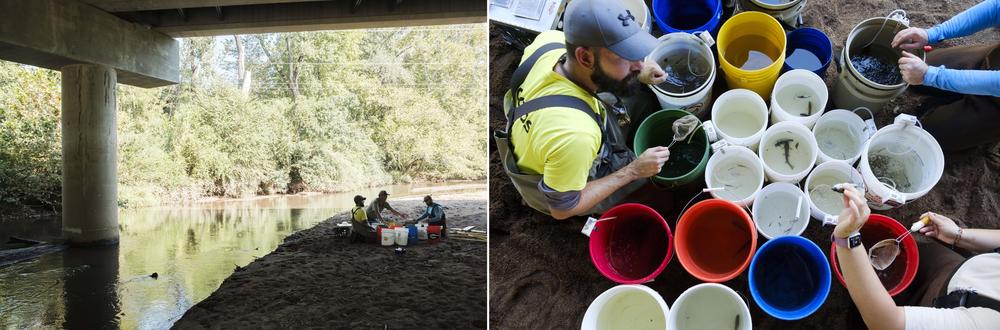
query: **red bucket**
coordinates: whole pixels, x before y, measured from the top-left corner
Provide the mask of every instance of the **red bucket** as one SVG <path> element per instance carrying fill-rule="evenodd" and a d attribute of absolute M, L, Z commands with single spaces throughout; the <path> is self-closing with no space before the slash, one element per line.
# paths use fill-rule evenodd
<path fill-rule="evenodd" d="M 428 236 L 428 240 L 432 243 L 437 242 L 440 240 L 441 236 L 441 231 L 442 227 L 440 226 L 434 226 L 432 225 L 427 227 Z"/>
<path fill-rule="evenodd" d="M 916 242 L 911 234 L 902 240 L 900 246 L 900 253 L 892 264 L 879 274 L 879 279 L 890 295 L 894 296 L 905 290 L 912 282 L 916 275 L 919 264 L 919 254 Z M 894 239 L 909 230 L 895 219 L 883 215 L 871 214 L 868 220 L 860 230 L 862 242 L 865 248 L 869 248 L 878 242 L 885 239 Z M 836 258 L 836 243 L 831 243 L 830 260 L 833 270 L 841 284 L 846 286 Z"/>
<path fill-rule="evenodd" d="M 591 233 L 589 243 L 589 250 L 592 262 L 601 274 L 613 281 L 623 284 L 637 284 L 651 281 L 665 269 L 673 254 L 672 233 L 665 220 L 653 209 L 641 204 L 629 203 L 616 206 L 602 215 L 601 219 L 615 217 L 615 219 L 598 222 Z"/>
<path fill-rule="evenodd" d="M 730 280 L 742 273 L 750 264 L 757 247 L 757 233 L 756 228 L 749 214 L 740 206 L 732 202 L 719 199 L 709 199 L 697 203 L 689 208 L 679 219 L 676 227 L 677 233 L 676 241 L 678 258 L 682 266 L 693 276 L 705 282 L 722 282 Z"/>

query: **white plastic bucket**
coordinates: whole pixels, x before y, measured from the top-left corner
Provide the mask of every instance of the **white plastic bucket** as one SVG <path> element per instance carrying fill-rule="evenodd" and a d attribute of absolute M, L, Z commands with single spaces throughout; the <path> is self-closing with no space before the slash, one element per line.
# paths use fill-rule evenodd
<path fill-rule="evenodd" d="M 671 330 L 698 329 L 727 329 L 748 330 L 752 329 L 752 322 L 749 308 L 746 302 L 735 291 L 724 285 L 713 283 L 702 283 L 689 288 L 682 293 L 674 302 L 674 307 L 670 310 L 666 329 Z"/>
<path fill-rule="evenodd" d="M 923 196 L 937 183 L 943 174 L 944 160 L 942 149 L 934 137 L 921 128 L 915 117 L 903 113 L 895 118 L 894 123 L 879 129 L 864 147 L 859 166 L 859 170 L 867 187 L 866 196 L 870 206 L 875 209 L 882 210 L 898 207 L 908 202 Z"/>
<path fill-rule="evenodd" d="M 820 117 L 813 129 L 813 133 L 819 149 L 817 164 L 821 164 L 831 161 L 839 161 L 853 165 L 858 159 L 866 142 L 876 131 L 874 119 L 864 120 L 854 112 L 846 110 L 837 109 L 829 111 Z M 867 108 L 859 108 L 854 111 L 862 109 L 867 111 Z"/>
<path fill-rule="evenodd" d="M 669 307 L 660 295 L 655 291 L 643 285 L 633 285 L 619 285 L 611 288 L 599 295 L 590 305 L 584 314 L 581 330 L 614 329 L 665 329 Z"/>
<path fill-rule="evenodd" d="M 799 122 L 786 121 L 771 126 L 764 134 L 759 147 L 758 152 L 763 163 L 765 173 L 768 179 L 773 182 L 782 182 L 797 183 L 806 177 L 814 165 L 818 154 L 818 147 L 812 132 Z"/>
<path fill-rule="evenodd" d="M 822 222 L 823 225 L 836 225 L 838 216 L 843 207 L 843 195 L 832 190 L 833 185 L 841 183 L 853 183 L 860 189 L 864 189 L 861 175 L 856 169 L 844 162 L 833 161 L 820 164 L 810 173 L 805 182 L 804 192 L 809 202 L 812 217 Z"/>
<path fill-rule="evenodd" d="M 631 14 L 635 16 L 635 21 L 639 23 L 641 29 L 647 32 L 651 32 L 652 24 L 652 16 L 648 7 L 644 0 L 623 0 L 623 5 Z"/>
<path fill-rule="evenodd" d="M 703 126 L 711 141 L 724 140 L 733 145 L 744 146 L 756 150 L 768 123 L 768 108 L 761 96 L 751 90 L 743 89 L 733 89 L 722 94 L 715 100 L 712 106 L 711 116 L 712 120 L 705 122 Z"/>
<path fill-rule="evenodd" d="M 396 234 L 395 230 L 390 229 L 386 228 L 382 228 L 379 235 L 382 246 L 391 246 L 395 244 L 396 238 Z"/>
<path fill-rule="evenodd" d="M 777 123 L 787 121 L 793 121 L 798 122 L 811 129 L 823 113 L 828 100 L 828 90 L 823 79 L 811 71 L 800 69 L 795 69 L 782 74 L 776 82 L 771 97 L 771 123 Z"/>
<path fill-rule="evenodd" d="M 720 142 L 713 146 L 715 151 L 706 165 L 705 180 L 711 194 L 715 198 L 731 201 L 739 205 L 746 207 L 751 204 L 763 185 L 765 176 L 762 162 L 753 151 L 745 147 L 728 145 Z"/>
<path fill-rule="evenodd" d="M 404 228 L 397 228 L 394 230 L 396 234 L 395 237 L 395 243 L 398 245 L 402 246 L 406 246 L 408 242 L 408 232 L 409 232 L 407 228 L 403 227 Z"/>
<path fill-rule="evenodd" d="M 427 225 L 425 224 L 419 224 L 417 225 L 418 235 L 418 239 L 421 240 L 427 240 L 428 238 Z"/>
<path fill-rule="evenodd" d="M 759 233 L 769 239 L 782 236 L 801 235 L 808 225 L 810 217 L 810 204 L 806 196 L 798 186 L 783 182 L 776 182 L 766 186 L 759 192 L 757 198 L 753 201 L 752 213 L 755 225 Z"/>
<path fill-rule="evenodd" d="M 717 67 L 711 47 L 715 42 L 709 33 L 703 31 L 694 35 L 687 33 L 672 33 L 660 36 L 657 47 L 644 59 L 648 62 L 659 64 L 666 61 L 671 63 L 675 61 L 690 61 L 689 57 L 708 63 L 704 69 L 707 79 L 703 83 L 688 90 L 669 90 L 657 85 L 649 85 L 663 109 L 678 109 L 685 110 L 703 119 L 708 112 L 711 100 L 712 89 L 716 75 Z M 698 72 L 699 67 L 692 71 Z"/>
<path fill-rule="evenodd" d="M 794 27 L 799 25 L 800 16 L 806 5 L 807 0 L 789 0 L 779 4 L 775 4 L 776 2 L 771 2 L 756 0 L 737 0 L 733 2 L 739 1 L 741 7 L 747 11 L 757 11 L 765 13 L 772 16 L 786 25 Z"/>

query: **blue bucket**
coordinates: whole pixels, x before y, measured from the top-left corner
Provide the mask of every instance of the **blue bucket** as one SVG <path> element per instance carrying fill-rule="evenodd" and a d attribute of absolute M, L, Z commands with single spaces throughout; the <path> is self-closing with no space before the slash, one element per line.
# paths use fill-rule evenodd
<path fill-rule="evenodd" d="M 803 69 L 811 71 L 825 79 L 827 69 L 832 61 L 833 46 L 827 35 L 819 29 L 808 27 L 793 30 L 787 34 L 786 53 L 786 59 L 782 69 L 782 73 L 795 69 Z M 819 64 L 819 68 L 802 65 L 795 66 L 789 65 L 799 63 L 792 58 L 797 48 L 812 53 L 818 60 Z"/>
<path fill-rule="evenodd" d="M 408 230 L 408 242 L 413 242 L 409 244 L 412 244 L 418 241 L 418 230 L 416 226 L 414 225 L 407 225 L 406 227 Z"/>
<path fill-rule="evenodd" d="M 722 11 L 722 5 L 721 0 L 653 0 L 652 7 L 653 13 L 657 24 L 664 34 L 679 32 L 693 33 L 701 31 L 709 31 L 714 37 L 718 32 Z"/>
<path fill-rule="evenodd" d="M 784 236 L 768 241 L 758 250 L 751 263 L 749 271 L 749 286 L 752 297 L 761 309 L 771 316 L 784 320 L 797 320 L 808 316 L 820 308 L 828 296 L 831 285 L 831 271 L 823 252 L 816 244 L 800 236 Z"/>

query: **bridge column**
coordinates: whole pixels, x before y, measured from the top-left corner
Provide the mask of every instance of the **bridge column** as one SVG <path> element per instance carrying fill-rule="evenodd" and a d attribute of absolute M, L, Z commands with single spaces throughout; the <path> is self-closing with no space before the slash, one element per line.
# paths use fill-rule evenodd
<path fill-rule="evenodd" d="M 117 75 L 114 69 L 105 65 L 87 64 L 75 64 L 62 67 L 62 129 L 63 169 L 62 201 L 63 235 L 73 245 L 100 245 L 117 244 L 119 236 L 118 228 L 117 185 L 116 93 Z"/>

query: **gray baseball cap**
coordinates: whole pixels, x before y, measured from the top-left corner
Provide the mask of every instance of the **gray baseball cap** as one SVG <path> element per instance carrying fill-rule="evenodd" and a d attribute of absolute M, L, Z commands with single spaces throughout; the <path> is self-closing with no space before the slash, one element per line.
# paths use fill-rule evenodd
<path fill-rule="evenodd" d="M 641 60 L 655 48 L 657 39 L 647 32 L 641 29 L 633 13 L 626 9 L 620 1 L 612 0 L 571 0 L 566 9 L 564 19 L 564 31 L 567 42 L 578 46 L 599 46 L 608 48 L 616 54 L 627 60 L 634 61 Z"/>

